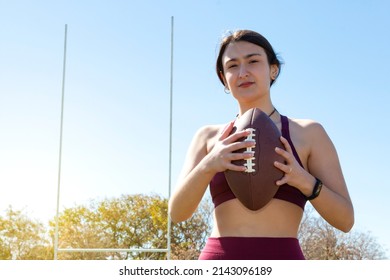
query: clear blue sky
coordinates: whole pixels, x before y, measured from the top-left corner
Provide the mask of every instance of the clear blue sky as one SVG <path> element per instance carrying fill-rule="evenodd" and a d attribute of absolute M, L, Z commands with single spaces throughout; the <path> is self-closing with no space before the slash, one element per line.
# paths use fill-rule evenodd
<path fill-rule="evenodd" d="M 390 228 L 388 216 L 390 209 L 388 130 L 390 91 L 388 73 L 390 41 L 390 6 L 388 1 L 174 1 L 0 1 L 0 211 L 10 205 L 45 220 L 54 216 L 56 208 L 64 27 L 68 23 L 68 39 L 61 193 L 61 209 L 96 198 L 113 197 L 128 193 L 155 193 L 168 196 L 168 174 L 170 39 L 171 16 L 174 16 L 173 151 L 172 190 L 182 164 L 191 138 L 200 126 L 212 123 L 225 123 L 233 119 L 238 109 L 233 98 L 225 93 L 214 72 L 214 64 L 219 40 L 226 30 L 253 29 L 265 35 L 285 62 L 278 81 L 272 89 L 273 102 L 280 112 L 293 118 L 309 118 L 319 121 L 325 128 L 336 146 L 355 209 L 355 230 L 369 231 L 390 250 Z"/>

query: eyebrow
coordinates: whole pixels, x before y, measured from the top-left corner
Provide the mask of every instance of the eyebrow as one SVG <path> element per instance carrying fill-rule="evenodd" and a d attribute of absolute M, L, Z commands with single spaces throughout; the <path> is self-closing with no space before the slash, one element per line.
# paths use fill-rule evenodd
<path fill-rule="evenodd" d="M 247 59 L 250 58 L 254 56 L 262 56 L 262 54 L 260 53 L 252 53 L 247 55 L 243 58 Z M 229 60 L 224 63 L 226 64 L 230 62 L 233 62 L 238 60 L 237 58 L 233 58 Z"/>

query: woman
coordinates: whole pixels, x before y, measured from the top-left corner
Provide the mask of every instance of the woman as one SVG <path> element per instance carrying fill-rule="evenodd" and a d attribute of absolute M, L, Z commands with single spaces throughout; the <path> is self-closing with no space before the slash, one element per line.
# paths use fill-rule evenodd
<path fill-rule="evenodd" d="M 347 232 L 352 228 L 354 221 L 353 207 L 341 169 L 336 150 L 324 129 L 319 123 L 309 120 L 290 119 L 280 114 L 271 102 L 270 89 L 280 72 L 280 63 L 271 45 L 262 35 L 250 30 L 240 30 L 224 38 L 221 43 L 216 68 L 218 76 L 225 88 L 237 100 L 239 113 L 237 118 L 251 108 L 257 107 L 267 114 L 281 131 L 281 140 L 286 150 L 275 148 L 275 152 L 284 158 L 285 162 L 274 162 L 275 167 L 285 174 L 276 184 L 280 187 L 273 199 L 264 207 L 256 211 L 249 210 L 240 203 L 229 188 L 224 175 L 225 170 L 245 171 L 245 167 L 233 164 L 231 160 L 246 159 L 253 155 L 246 153 L 234 153 L 234 151 L 256 145 L 254 142 L 237 142 L 237 140 L 248 135 L 249 131 L 238 131 L 230 135 L 235 121 L 223 126 L 213 125 L 202 127 L 194 137 L 189 149 L 184 167 L 176 189 L 169 202 L 169 213 L 173 222 L 179 222 L 190 218 L 196 209 L 209 185 L 215 207 L 213 230 L 199 259 L 305 259 L 297 238 L 300 223 L 302 219 L 305 203 L 309 200 L 321 216 L 330 224 L 340 230 Z"/>

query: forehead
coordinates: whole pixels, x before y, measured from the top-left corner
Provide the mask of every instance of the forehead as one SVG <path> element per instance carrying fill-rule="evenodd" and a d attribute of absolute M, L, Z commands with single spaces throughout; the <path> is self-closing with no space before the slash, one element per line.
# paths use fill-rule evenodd
<path fill-rule="evenodd" d="M 247 55 L 252 54 L 257 54 L 264 55 L 265 57 L 266 54 L 263 48 L 255 44 L 248 42 L 244 41 L 240 41 L 238 42 L 234 42 L 229 44 L 226 48 L 222 58 L 222 62 L 224 63 L 230 60 L 235 59 L 245 58 Z"/>

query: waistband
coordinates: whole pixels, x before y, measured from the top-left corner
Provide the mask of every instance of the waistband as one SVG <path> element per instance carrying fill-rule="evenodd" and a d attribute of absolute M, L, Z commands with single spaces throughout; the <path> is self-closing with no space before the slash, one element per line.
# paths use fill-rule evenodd
<path fill-rule="evenodd" d="M 301 249 L 298 238 L 282 237 L 209 237 L 204 248 L 199 257 L 200 260 L 277 260 L 304 260 L 305 258 Z"/>

